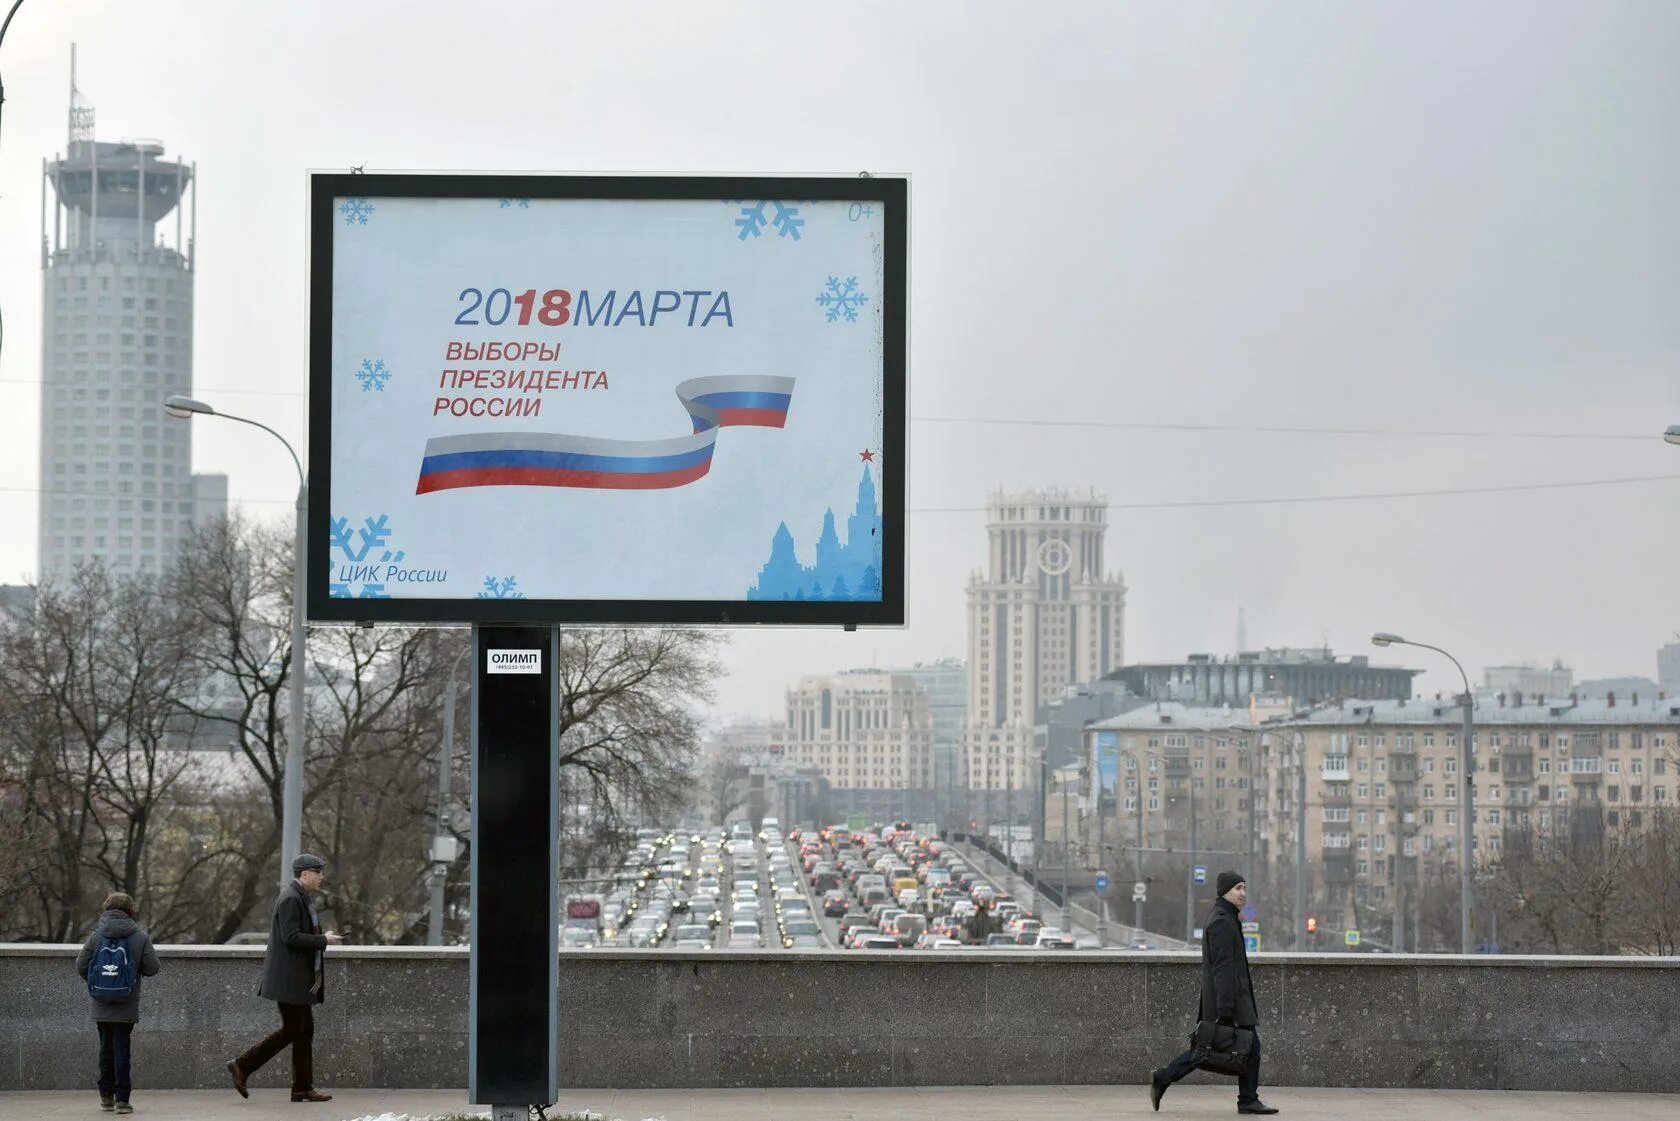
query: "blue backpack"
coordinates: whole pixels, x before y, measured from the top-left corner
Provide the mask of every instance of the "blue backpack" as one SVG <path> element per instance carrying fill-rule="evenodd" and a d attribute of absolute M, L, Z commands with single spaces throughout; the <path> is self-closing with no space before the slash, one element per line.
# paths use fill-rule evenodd
<path fill-rule="evenodd" d="M 102 938 L 100 947 L 93 956 L 88 967 L 87 978 L 89 993 L 94 1000 L 110 1003 L 124 1003 L 134 996 L 137 980 L 137 965 L 129 951 L 129 939 Z"/>

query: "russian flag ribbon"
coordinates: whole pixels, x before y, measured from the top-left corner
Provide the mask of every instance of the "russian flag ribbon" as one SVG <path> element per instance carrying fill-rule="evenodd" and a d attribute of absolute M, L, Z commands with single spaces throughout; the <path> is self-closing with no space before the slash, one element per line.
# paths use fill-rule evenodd
<path fill-rule="evenodd" d="M 708 473 L 718 432 L 732 426 L 784 428 L 795 378 L 760 376 L 692 378 L 677 385 L 675 393 L 692 422 L 692 434 L 663 440 L 637 441 L 546 433 L 514 432 L 444 436 L 428 439 L 420 471 L 416 494 L 475 486 L 541 486 L 598 489 L 666 489 L 687 485 Z"/>

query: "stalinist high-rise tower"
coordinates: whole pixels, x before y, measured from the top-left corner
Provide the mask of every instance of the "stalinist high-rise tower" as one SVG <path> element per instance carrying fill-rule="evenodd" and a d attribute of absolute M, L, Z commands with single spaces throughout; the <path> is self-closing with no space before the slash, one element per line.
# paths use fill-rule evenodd
<path fill-rule="evenodd" d="M 1054 490 L 992 495 L 988 503 L 989 571 L 972 575 L 967 589 L 970 687 L 968 721 L 963 743 L 968 788 L 1029 790 L 1037 781 L 1037 769 L 1029 763 L 1038 706 L 1060 695 L 1068 685 L 1094 680 L 1123 664 L 1125 585 L 1120 572 L 1105 570 L 1106 497 L 1092 493 L 1080 498 Z"/>

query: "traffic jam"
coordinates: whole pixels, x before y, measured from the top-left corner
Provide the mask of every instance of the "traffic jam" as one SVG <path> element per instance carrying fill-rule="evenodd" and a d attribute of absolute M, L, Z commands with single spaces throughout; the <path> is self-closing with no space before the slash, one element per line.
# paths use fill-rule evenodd
<path fill-rule="evenodd" d="M 639 829 L 635 849 L 626 856 L 606 892 L 568 897 L 561 937 L 562 948 L 654 948 L 696 951 L 718 949 L 819 949 L 827 947 L 815 914 L 814 899 L 795 866 L 775 818 L 766 818 L 757 832 L 744 822 L 694 831 Z"/>
<path fill-rule="evenodd" d="M 601 892 L 568 896 L 560 945 L 571 950 L 598 947 L 706 951 L 715 949 L 800 950 L 944 950 L 968 947 L 1051 950 L 1075 949 L 1074 937 L 1054 927 L 973 868 L 956 847 L 905 823 L 855 830 L 840 826 L 783 832 L 775 818 L 766 818 L 756 832 L 745 822 L 696 830 L 640 829 L 634 849 Z"/>
<path fill-rule="evenodd" d="M 969 947 L 1057 950 L 1075 949 L 1074 937 L 1043 922 L 1043 918 L 973 869 L 955 847 L 904 822 L 880 828 L 855 831 L 835 825 L 810 834 L 796 829 L 789 834 L 789 846 L 797 846 L 800 867 L 820 905 L 825 933 L 833 946 L 851 950 L 945 950 Z"/>

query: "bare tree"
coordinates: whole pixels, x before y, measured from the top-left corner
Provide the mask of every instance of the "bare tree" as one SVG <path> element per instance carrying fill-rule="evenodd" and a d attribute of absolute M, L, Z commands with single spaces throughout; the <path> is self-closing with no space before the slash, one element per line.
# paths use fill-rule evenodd
<path fill-rule="evenodd" d="M 1650 810 L 1649 822 L 1632 837 L 1635 853 L 1627 877 L 1624 914 L 1622 948 L 1633 952 L 1670 956 L 1680 953 L 1680 811 L 1669 809 Z"/>
<path fill-rule="evenodd" d="M 37 588 L 33 615 L 4 622 L 0 701 L 6 710 L 7 756 L 27 760 L 22 788 L 26 807 L 18 826 L 27 836 L 51 837 L 56 845 L 48 859 L 36 859 L 25 873 L 35 885 L 39 933 L 64 938 L 86 918 L 94 897 L 114 889 L 149 899 L 146 858 L 154 838 L 169 829 L 165 817 L 171 790 L 187 766 L 179 745 L 192 731 L 177 720 L 173 698 L 184 682 L 183 652 L 191 640 L 183 621 L 154 579 L 144 575 L 116 577 L 98 563 L 80 565 L 65 582 Z"/>
<path fill-rule="evenodd" d="M 242 867 L 209 940 L 225 941 L 238 931 L 269 886 L 272 861 L 279 850 L 287 731 L 284 727 L 285 690 L 295 669 L 290 634 L 292 579 L 290 538 L 271 527 L 253 525 L 236 516 L 197 529 L 183 548 L 174 571 L 175 594 L 199 637 L 188 658 L 203 688 L 180 699 L 181 710 L 210 728 L 220 728 L 249 769 L 255 791 L 268 802 L 270 813 L 251 835 L 223 840 L 237 846 Z"/>
<path fill-rule="evenodd" d="M 620 833 L 628 811 L 667 821 L 680 807 L 692 782 L 700 735 L 698 705 L 709 698 L 720 668 L 716 657 L 722 638 L 712 633 L 683 628 L 562 630 L 559 659 L 559 725 L 561 766 L 586 779 L 587 801 L 603 829 Z"/>

